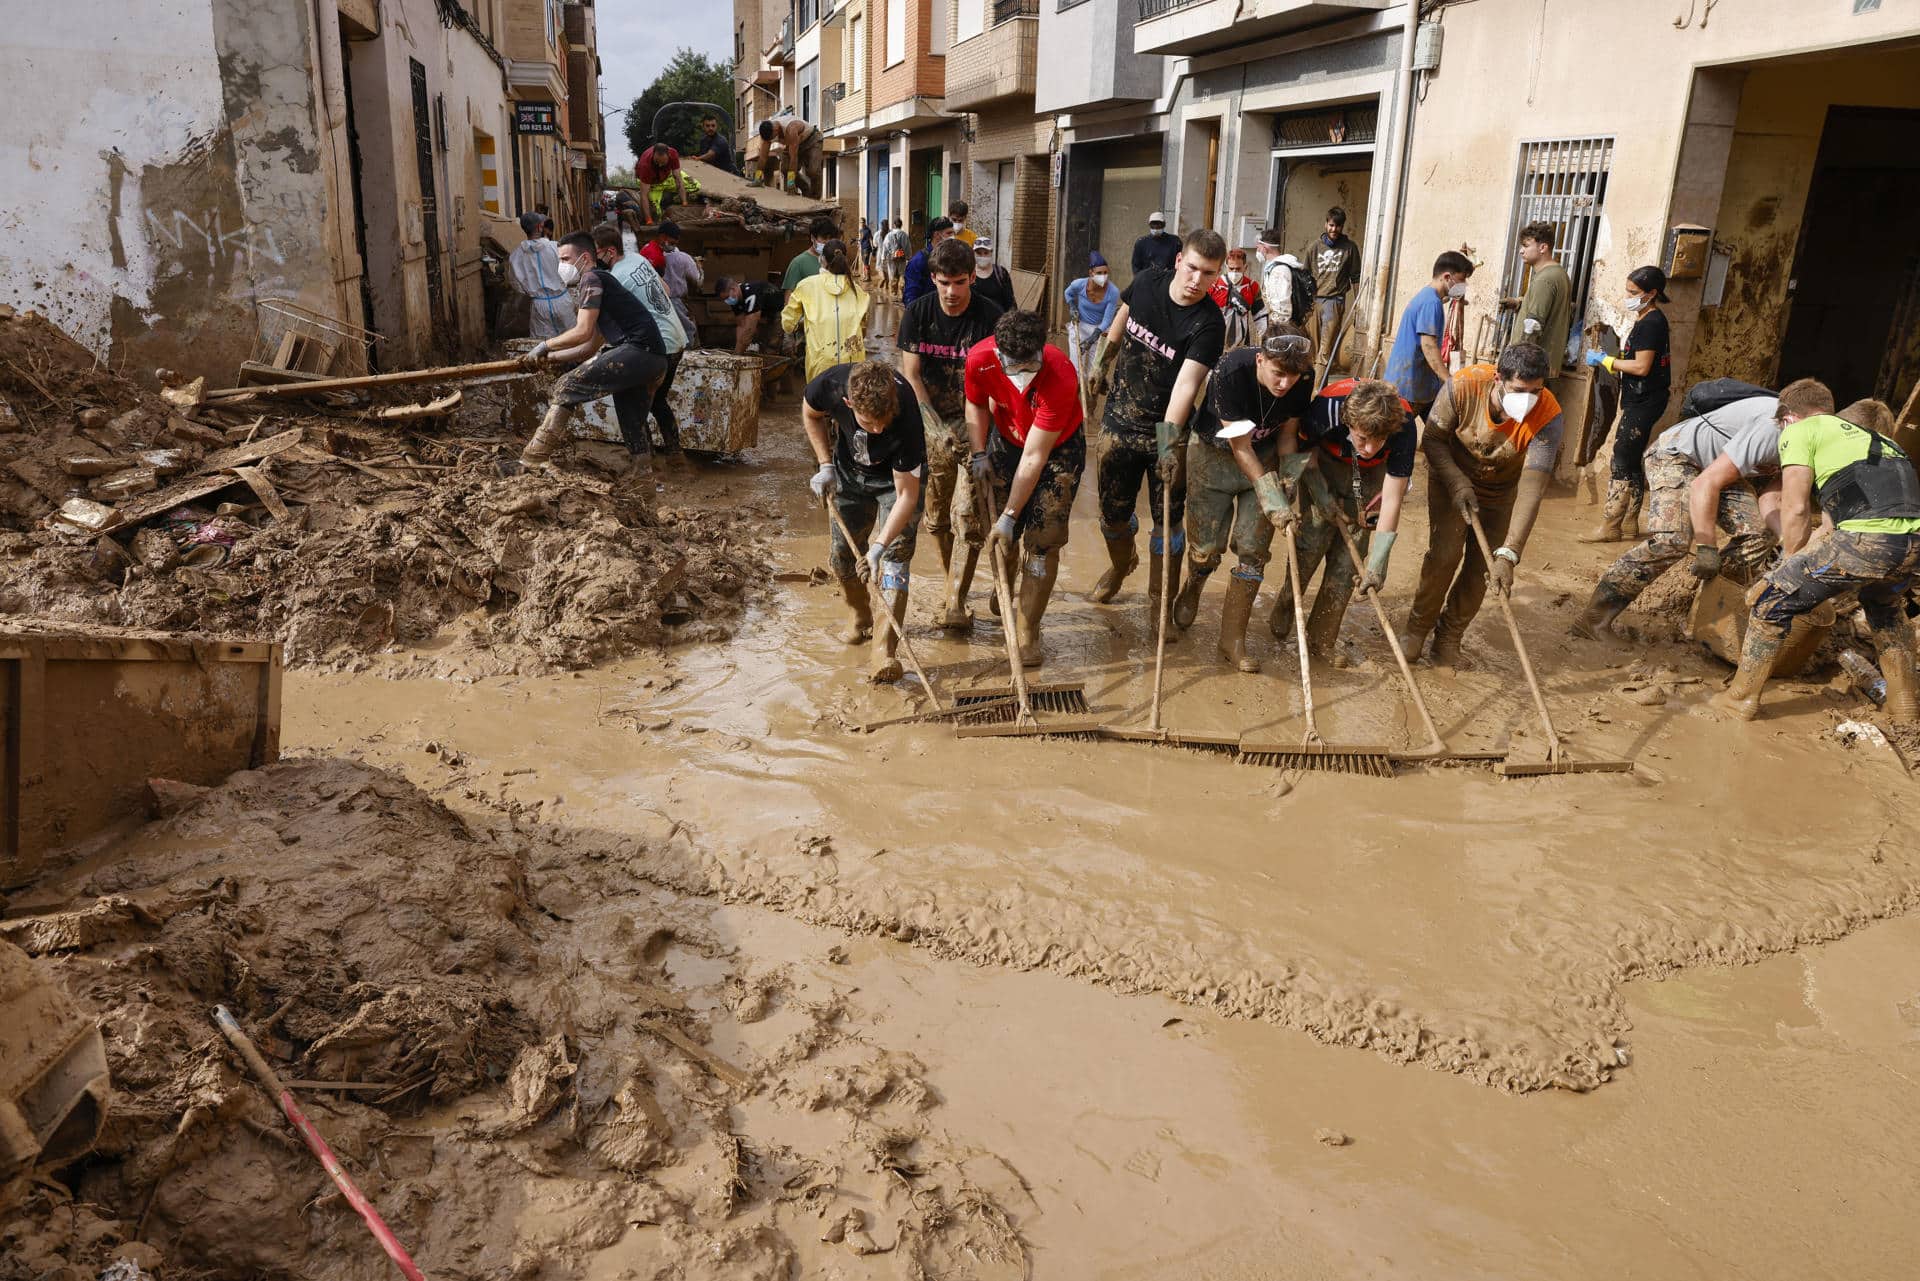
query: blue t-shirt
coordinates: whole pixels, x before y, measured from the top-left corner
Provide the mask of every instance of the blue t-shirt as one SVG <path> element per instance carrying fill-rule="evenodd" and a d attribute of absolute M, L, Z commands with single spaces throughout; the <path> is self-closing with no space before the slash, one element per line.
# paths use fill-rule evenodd
<path fill-rule="evenodd" d="M 1429 335 L 1438 340 L 1445 330 L 1444 302 L 1431 286 L 1424 286 L 1404 309 L 1392 347 L 1391 357 L 1385 371 L 1385 379 L 1394 384 L 1404 400 L 1415 403 L 1433 401 L 1441 388 L 1441 380 L 1426 359 L 1421 347 L 1420 335 Z"/>

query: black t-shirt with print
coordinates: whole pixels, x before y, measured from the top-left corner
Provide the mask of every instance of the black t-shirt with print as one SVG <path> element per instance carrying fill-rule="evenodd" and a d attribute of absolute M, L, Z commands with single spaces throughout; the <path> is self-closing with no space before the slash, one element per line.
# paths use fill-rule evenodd
<path fill-rule="evenodd" d="M 1122 435 L 1152 437 L 1157 422 L 1164 421 L 1182 365 L 1190 359 L 1211 367 L 1218 364 L 1225 344 L 1225 326 L 1221 311 L 1204 292 L 1192 305 L 1177 306 L 1168 293 L 1175 274 L 1171 270 L 1151 269 L 1140 273 L 1120 296 L 1129 312 L 1120 354 L 1117 359 L 1105 415 L 1106 429 Z"/>
<path fill-rule="evenodd" d="M 852 364 L 841 364 L 829 368 L 809 383 L 804 394 L 807 405 L 829 416 L 835 424 L 834 462 L 840 475 L 859 478 L 870 483 L 891 482 L 893 472 L 917 472 L 926 466 L 925 436 L 917 399 L 903 375 L 893 374 L 900 406 L 886 430 L 873 434 L 860 427 L 851 407 L 845 401 Z"/>
<path fill-rule="evenodd" d="M 1286 421 L 1303 418 L 1313 399 L 1311 376 L 1300 377 L 1284 395 L 1276 397 L 1258 382 L 1255 348 L 1241 348 L 1227 354 L 1215 370 L 1196 419 L 1195 432 L 1206 443 L 1222 450 L 1230 450 L 1232 442 L 1218 438 L 1223 424 L 1250 420 L 1255 426 L 1249 438 L 1256 450 L 1267 448 Z"/>
<path fill-rule="evenodd" d="M 1648 374 L 1641 376 L 1621 374 L 1623 399 L 1641 402 L 1654 401 L 1664 402 L 1671 393 L 1671 365 L 1669 323 L 1665 314 L 1657 309 L 1647 311 L 1633 326 L 1628 336 L 1622 357 L 1630 359 L 1641 350 L 1653 350 L 1654 360 Z"/>
<path fill-rule="evenodd" d="M 975 344 L 990 336 L 1003 310 L 997 305 L 974 290 L 967 308 L 958 316 L 949 316 L 941 307 L 937 294 L 923 295 L 904 309 L 895 340 L 898 351 L 918 354 L 921 361 L 921 381 L 931 399 L 930 409 L 952 428 L 965 420 L 964 376 L 967 353 Z"/>
<path fill-rule="evenodd" d="M 631 343 L 656 354 L 666 355 L 665 347 L 657 326 L 644 304 L 622 285 L 608 268 L 596 267 L 584 275 L 579 283 L 577 305 L 581 311 L 599 310 L 598 329 L 608 347 Z"/>

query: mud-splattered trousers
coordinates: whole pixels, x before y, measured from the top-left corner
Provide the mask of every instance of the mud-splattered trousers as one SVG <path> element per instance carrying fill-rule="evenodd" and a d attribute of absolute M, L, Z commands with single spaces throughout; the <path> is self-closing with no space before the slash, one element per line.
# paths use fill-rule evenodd
<path fill-rule="evenodd" d="M 1156 556 L 1163 553 L 1162 519 L 1163 488 L 1171 491 L 1165 494 L 1165 529 L 1171 532 L 1170 545 L 1163 549 L 1176 556 L 1184 552 L 1185 476 L 1177 475 L 1173 486 L 1163 487 L 1158 464 L 1158 449 L 1154 436 L 1103 428 L 1100 435 L 1096 482 L 1102 536 L 1110 541 L 1128 537 L 1139 528 L 1135 510 L 1142 481 L 1146 484 L 1150 506 L 1149 519 L 1154 531 L 1150 549 Z M 1176 442 L 1174 457 L 1179 459 L 1185 442 Z"/>
<path fill-rule="evenodd" d="M 672 410 L 669 398 L 674 379 L 684 354 L 684 349 L 666 358 L 665 372 L 651 400 L 651 413 L 660 431 L 664 452 L 671 454 L 681 449 L 677 421 Z"/>
<path fill-rule="evenodd" d="M 1410 630 L 1419 636 L 1437 629 L 1458 638 L 1481 609 L 1488 583 L 1488 569 L 1466 517 L 1440 486 L 1435 486 L 1428 505 L 1430 534 L 1409 619 Z M 1458 449 L 1455 457 L 1472 481 L 1480 521 L 1490 546 L 1498 548 L 1505 539 L 1519 490 L 1520 472 L 1488 476 Z"/>
<path fill-rule="evenodd" d="M 1762 628 L 1777 640 L 1784 638 L 1793 620 L 1840 593 L 1856 591 L 1870 627 L 1877 634 L 1906 626 L 1900 601 L 1920 573 L 1920 534 L 1865 533 L 1840 528 L 1824 542 L 1788 557 L 1769 574 L 1752 610 L 1750 629 Z"/>
<path fill-rule="evenodd" d="M 860 545 L 848 547 L 837 525 L 832 529 L 829 564 L 833 574 L 843 581 L 856 578 L 856 562 L 865 556 L 869 535 L 885 525 L 898 497 L 891 475 L 877 481 L 836 466 L 834 501 L 841 520 Z M 921 512 L 917 511 L 901 533 L 884 548 L 881 565 L 883 590 L 903 590 L 907 587 L 908 568 L 915 551 Z"/>
<path fill-rule="evenodd" d="M 1622 601 L 1633 601 L 1672 566 L 1691 556 L 1694 540 L 1689 504 L 1691 483 L 1702 471 L 1689 457 L 1663 450 L 1646 457 L 1645 470 L 1648 489 L 1646 525 L 1650 536 L 1616 560 L 1601 577 L 1601 585 Z M 1762 520 L 1754 490 L 1744 480 L 1721 490 L 1716 525 L 1731 537 L 1725 553 L 1731 568 L 1755 570 L 1775 542 Z"/>
<path fill-rule="evenodd" d="M 1270 555 L 1275 530 L 1256 500 L 1253 482 L 1244 474 L 1230 449 L 1222 449 L 1195 435 L 1187 449 L 1185 524 L 1189 560 L 1197 573 L 1207 574 L 1218 567 L 1224 551 L 1231 547 L 1238 561 L 1232 576 L 1256 583 L 1262 581 Z M 1276 470 L 1278 461 L 1292 465 L 1278 468 L 1283 479 L 1295 477 L 1308 456 L 1297 454 L 1278 460 L 1277 441 L 1268 441 L 1264 447 L 1256 446 L 1256 457 L 1264 470 Z"/>
<path fill-rule="evenodd" d="M 1354 595 L 1355 583 L 1363 567 L 1355 564 L 1336 527 L 1323 510 L 1312 502 L 1303 488 L 1297 490 L 1296 505 L 1301 520 L 1296 530 L 1301 590 L 1303 600 L 1317 570 L 1322 574 L 1308 620 L 1309 635 L 1323 645 L 1336 636 Z M 1318 469 L 1335 504 L 1343 512 L 1355 542 L 1364 557 L 1371 537 L 1364 520 L 1365 510 L 1382 491 L 1387 472 L 1386 466 L 1356 467 L 1316 449 Z M 1292 600 L 1290 588 L 1275 603 L 1274 626 L 1283 633 L 1291 620 Z"/>
<path fill-rule="evenodd" d="M 1610 463 L 1610 479 L 1626 483 L 1636 499 L 1643 494 L 1649 483 L 1644 468 L 1644 458 L 1654 426 L 1658 423 L 1666 408 L 1666 397 L 1643 399 L 1623 395 Z"/>
<path fill-rule="evenodd" d="M 551 404 L 572 407 L 610 396 L 623 439 L 632 455 L 645 456 L 652 450 L 647 418 L 655 389 L 667 373 L 667 357 L 628 342 L 602 350 L 555 381 Z M 521 454 L 528 463 L 545 460 L 571 435 L 565 418 L 545 422 Z"/>
<path fill-rule="evenodd" d="M 1016 538 L 1023 560 L 1039 557 L 1067 545 L 1071 511 L 1086 463 L 1086 433 L 1083 429 L 1055 445 L 1026 504 L 1016 520 Z M 988 445 L 993 509 L 996 513 L 1005 511 L 1010 501 L 1011 484 L 1024 451 L 995 430 L 990 434 Z"/>
<path fill-rule="evenodd" d="M 926 532 L 938 539 L 956 530 L 965 542 L 976 547 L 984 545 L 985 535 L 978 516 L 979 496 L 973 483 L 970 465 L 972 446 L 963 418 L 945 421 L 923 403 L 921 409 L 925 433 L 927 461 L 923 505 Z"/>

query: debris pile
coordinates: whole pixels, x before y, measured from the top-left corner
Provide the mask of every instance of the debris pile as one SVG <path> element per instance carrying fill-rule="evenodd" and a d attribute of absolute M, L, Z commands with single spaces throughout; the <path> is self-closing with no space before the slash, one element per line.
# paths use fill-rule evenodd
<path fill-rule="evenodd" d="M 230 400 L 206 404 L 196 389 L 152 393 L 97 367 L 84 350 L 39 316 L 0 316 L 0 611 L 86 623 L 271 637 L 295 666 L 362 666 L 368 655 L 389 647 L 423 646 L 458 624 L 464 645 L 497 669 L 527 672 L 585 667 L 675 639 L 712 639 L 728 633 L 745 603 L 754 542 L 736 514 L 657 510 L 651 485 L 583 475 L 499 478 L 492 462 L 515 443 L 488 417 L 498 398 L 468 397 L 463 414 L 437 425 L 354 398 L 344 406 Z M 455 413 L 463 407 L 451 398 L 422 407 Z"/>
<path fill-rule="evenodd" d="M 308 758 L 235 775 L 217 789 L 168 787 L 162 818 L 10 906 L 10 933 L 101 1019 L 113 1081 L 110 1122 L 94 1153 L 38 1182 L 0 1213 L 0 1277 L 93 1276 L 124 1259 L 160 1277 L 358 1281 L 385 1266 L 361 1224 L 212 1026 L 212 1007 L 226 1004 L 426 1273 L 445 1278 L 633 1276 L 707 1278 L 1022 1277 L 1031 1263 L 1012 1221 L 1035 1211 L 1016 1173 L 990 1154 L 956 1148 L 929 1115 L 938 1105 L 912 1058 L 863 1043 L 843 995 L 807 986 L 781 968 L 754 972 L 711 923 L 712 907 L 642 883 L 600 843 L 481 814 L 466 820 L 394 774 L 339 759 Z M 675 955 L 696 957 L 711 978 L 695 989 L 674 978 Z"/>

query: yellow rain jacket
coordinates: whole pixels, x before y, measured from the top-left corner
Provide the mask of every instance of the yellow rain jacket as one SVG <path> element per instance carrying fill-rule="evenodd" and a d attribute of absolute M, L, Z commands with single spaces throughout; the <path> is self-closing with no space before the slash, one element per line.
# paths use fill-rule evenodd
<path fill-rule="evenodd" d="M 865 358 L 865 321 L 871 298 L 848 278 L 823 271 L 800 282 L 790 293 L 781 315 L 781 326 L 788 334 L 806 327 L 806 376 L 808 382 L 836 364 L 859 362 Z"/>

